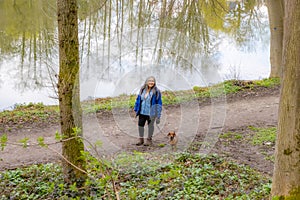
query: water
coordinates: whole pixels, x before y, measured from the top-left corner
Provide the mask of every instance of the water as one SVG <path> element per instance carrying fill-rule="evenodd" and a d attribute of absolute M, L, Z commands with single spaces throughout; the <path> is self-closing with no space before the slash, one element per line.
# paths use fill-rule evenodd
<path fill-rule="evenodd" d="M 120 35 L 112 33 L 110 38 L 103 40 L 99 39 L 99 35 L 92 35 L 89 39 L 90 45 L 87 51 L 86 26 L 83 21 L 79 24 L 81 49 L 81 99 L 83 100 L 101 97 L 116 96 L 122 94 L 135 94 L 148 76 L 153 75 L 157 78 L 159 89 L 172 91 L 190 89 L 194 86 L 206 86 L 229 79 L 236 79 L 251 80 L 267 78 L 270 72 L 269 49 L 269 35 L 266 12 L 264 5 L 259 10 L 264 14 L 260 20 L 263 25 L 251 33 L 243 44 L 238 43 L 230 36 L 218 33 L 213 42 L 216 47 L 208 56 L 204 53 L 197 53 L 187 45 L 171 46 L 170 44 L 177 40 L 179 32 L 172 30 L 167 30 L 166 38 L 161 43 L 164 50 L 159 57 L 156 44 L 158 40 L 156 36 L 161 29 L 155 28 L 144 28 L 143 43 L 140 42 L 141 38 L 137 28 L 126 32 L 121 35 L 123 39 L 120 45 Z M 53 45 L 51 49 L 52 53 L 44 57 L 36 57 L 33 63 L 32 58 L 23 58 L 20 53 L 9 56 L 3 56 L 0 62 L 0 93 L 1 97 L 0 110 L 13 108 L 15 104 L 26 104 L 30 102 L 37 103 L 41 102 L 47 105 L 53 105 L 58 104 L 55 86 L 57 81 L 58 65 L 57 46 Z M 56 33 L 53 38 L 57 38 Z M 186 40 L 191 40 L 185 37 Z"/>
<path fill-rule="evenodd" d="M 217 55 L 213 57 L 214 63 L 210 61 L 205 62 L 210 66 L 200 68 L 200 70 L 192 69 L 182 70 L 184 69 L 176 69 L 167 63 L 156 66 L 151 64 L 151 61 L 145 62 L 143 67 L 137 66 L 133 63 L 128 62 L 124 58 L 122 68 L 116 65 L 115 68 L 121 68 L 116 72 L 110 73 L 90 71 L 89 72 L 83 64 L 84 71 L 81 76 L 81 99 L 86 99 L 100 97 L 114 96 L 122 94 L 134 94 L 144 81 L 146 77 L 152 74 L 157 77 L 159 87 L 163 90 L 179 90 L 190 89 L 194 86 L 204 86 L 219 82 L 228 79 L 256 80 L 268 77 L 270 72 L 269 55 L 269 49 L 258 46 L 255 52 L 250 53 L 244 52 L 226 44 L 221 45 Z M 1 98 L 0 109 L 10 109 L 16 104 L 22 104 L 32 102 L 36 103 L 41 102 L 47 105 L 54 105 L 58 103 L 55 98 L 57 96 L 53 88 L 49 82 L 46 87 L 37 87 L 34 83 L 30 83 L 30 80 L 26 81 L 29 85 L 34 85 L 26 89 L 22 89 L 22 86 L 18 86 L 18 68 L 14 61 L 9 61 L 1 64 L 0 70 L 1 78 L 1 85 L 0 92 Z M 97 66 L 95 61 L 89 65 Z M 144 70 L 139 71 L 139 67 Z"/>

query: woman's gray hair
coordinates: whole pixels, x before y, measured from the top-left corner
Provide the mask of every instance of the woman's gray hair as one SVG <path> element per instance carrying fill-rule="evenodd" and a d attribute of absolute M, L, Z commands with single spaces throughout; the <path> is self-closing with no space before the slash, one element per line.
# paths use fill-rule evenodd
<path fill-rule="evenodd" d="M 148 79 L 153 79 L 154 81 L 154 87 L 156 84 L 156 80 L 154 76 L 150 76 L 146 79 L 145 84 L 146 85 L 148 84 L 146 83 L 150 80 Z"/>
<path fill-rule="evenodd" d="M 144 89 L 148 87 L 147 82 L 148 84 L 149 79 L 153 79 L 154 81 L 154 85 L 152 89 L 153 89 L 155 93 L 158 89 L 156 86 L 156 80 L 154 76 L 149 76 L 146 80 L 144 84 L 141 88 L 140 91 L 140 95 Z"/>

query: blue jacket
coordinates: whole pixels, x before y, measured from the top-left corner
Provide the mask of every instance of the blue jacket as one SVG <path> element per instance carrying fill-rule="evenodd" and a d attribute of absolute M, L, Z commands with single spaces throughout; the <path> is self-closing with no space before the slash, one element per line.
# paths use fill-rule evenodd
<path fill-rule="evenodd" d="M 151 118 L 155 117 L 159 118 L 161 117 L 162 105 L 162 98 L 161 93 L 156 87 L 155 93 L 154 91 L 151 99 L 150 116 Z M 141 95 L 143 92 L 143 88 L 138 95 L 135 102 L 134 111 L 135 111 L 137 116 L 140 114 L 141 108 Z"/>

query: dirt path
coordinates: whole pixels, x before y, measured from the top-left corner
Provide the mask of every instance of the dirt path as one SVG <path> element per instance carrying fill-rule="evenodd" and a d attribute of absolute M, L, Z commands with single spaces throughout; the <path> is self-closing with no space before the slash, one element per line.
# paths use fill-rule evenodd
<path fill-rule="evenodd" d="M 138 147 L 134 145 L 137 139 L 137 119 L 133 117 L 134 113 L 123 110 L 113 110 L 111 113 L 105 112 L 85 116 L 84 121 L 84 135 L 87 140 L 86 147 L 89 148 L 89 143 L 93 144 L 100 140 L 102 144 L 97 153 L 101 155 L 114 155 L 119 152 L 136 150 L 163 153 L 170 152 L 170 147 L 168 144 L 166 135 L 168 131 L 175 130 L 179 136 L 178 152 L 189 148 L 192 142 L 206 144 L 193 151 L 210 152 L 222 154 L 247 164 L 266 173 L 272 172 L 272 162 L 266 160 L 262 154 L 258 153 L 258 149 L 245 143 L 237 142 L 233 142 L 225 146 L 219 138 L 219 134 L 229 131 L 234 131 L 239 130 L 244 134 L 247 126 L 251 125 L 261 127 L 275 126 L 277 122 L 277 114 L 279 98 L 279 91 L 276 87 L 275 89 L 264 89 L 257 91 L 247 92 L 229 96 L 225 99 L 204 103 L 192 102 L 180 105 L 164 107 L 163 112 L 163 117 L 159 125 L 155 126 L 154 143 L 153 147 Z M 49 145 L 47 148 L 36 145 L 38 137 L 43 137 L 46 143 L 55 143 L 55 132 L 59 130 L 59 125 L 49 127 L 46 123 L 43 128 L 22 129 L 14 130 L 8 134 L 8 143 L 0 155 L 0 170 L 6 169 L 10 169 L 35 163 L 41 163 L 57 161 L 60 159 L 61 145 L 58 143 Z M 25 148 L 14 144 L 25 138 L 29 138 L 27 142 L 29 147 Z"/>

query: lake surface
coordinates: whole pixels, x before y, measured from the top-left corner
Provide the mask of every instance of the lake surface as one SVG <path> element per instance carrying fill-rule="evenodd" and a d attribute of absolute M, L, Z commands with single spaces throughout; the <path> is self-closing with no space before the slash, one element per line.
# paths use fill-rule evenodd
<path fill-rule="evenodd" d="M 139 29 L 133 29 L 122 33 L 122 44 L 120 44 L 120 35 L 112 34 L 110 38 L 99 42 L 98 36 L 90 37 L 89 53 L 84 48 L 86 34 L 83 21 L 79 23 L 81 50 L 81 100 L 125 94 L 135 94 L 149 75 L 155 75 L 160 89 L 172 91 L 190 89 L 194 86 L 206 86 L 229 79 L 236 79 L 251 80 L 267 78 L 270 72 L 269 37 L 266 9 L 264 6 L 259 8 L 264 17 L 260 19 L 263 23 L 262 27 L 258 27 L 256 31 L 251 30 L 255 36 L 242 45 L 238 44 L 234 39 L 224 34 L 219 34 L 213 42 L 217 46 L 209 55 L 202 53 L 197 53 L 188 45 L 174 47 L 169 46 L 181 33 L 174 30 L 166 30 L 166 41 L 161 42 L 163 49 L 158 61 L 155 51 L 157 51 L 156 37 L 162 29 L 156 28 L 144 28 L 142 44 L 140 40 Z M 52 56 L 40 59 L 38 57 L 34 63 L 30 58 L 25 59 L 19 54 L 4 56 L 0 59 L 0 94 L 1 98 L 0 109 L 12 109 L 15 104 L 26 104 L 30 102 L 36 103 L 41 102 L 47 105 L 57 104 L 55 88 L 58 70 L 58 50 L 54 45 Z M 184 39 L 197 43 L 184 35 Z"/>

